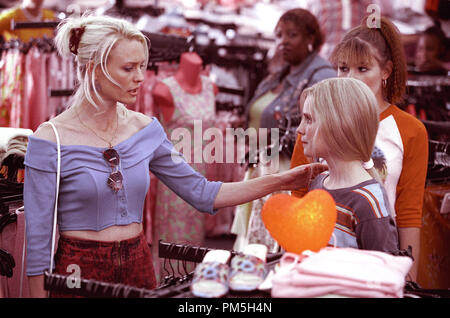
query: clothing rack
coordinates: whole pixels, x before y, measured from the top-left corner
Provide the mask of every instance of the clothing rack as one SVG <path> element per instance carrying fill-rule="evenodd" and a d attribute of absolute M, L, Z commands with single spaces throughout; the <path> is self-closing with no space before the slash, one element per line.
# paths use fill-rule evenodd
<path fill-rule="evenodd" d="M 241 96 L 243 97 L 245 95 L 245 91 L 243 89 L 235 88 L 231 88 L 227 87 L 219 86 L 218 89 L 220 93 L 224 93 L 229 94 Z"/>
<path fill-rule="evenodd" d="M 18 206 L 23 205 L 23 194 L 22 187 L 16 187 L 17 183 L 14 183 L 5 179 L 0 179 L 0 223 L 0 234 L 6 226 L 17 222 L 17 215 L 14 208 Z M 10 279 L 13 275 L 13 269 L 16 265 L 13 256 L 6 250 L 0 248 L 0 276 L 5 276 Z M 4 188 L 9 191 L 1 191 Z M 9 185 L 13 185 L 10 189 Z M 10 208 L 12 205 L 13 209 Z"/>
<path fill-rule="evenodd" d="M 191 282 L 185 280 L 182 284 L 149 290 L 144 288 L 138 288 L 127 285 L 110 283 L 86 279 L 82 279 L 75 280 L 71 277 L 52 273 L 44 272 L 44 289 L 48 291 L 59 292 L 79 296 L 94 298 L 165 298 L 174 296 L 189 290 Z"/>
<path fill-rule="evenodd" d="M 447 141 L 429 140 L 429 156 L 427 172 L 427 184 L 446 184 L 450 182 L 450 142 L 447 138 Z"/>
<path fill-rule="evenodd" d="M 240 114 L 243 114 L 246 108 L 242 105 L 237 105 L 231 102 L 222 102 L 216 101 L 216 111 L 236 111 Z M 73 89 L 49 89 L 49 97 L 67 97 L 73 95 L 74 91 Z M 244 91 L 241 89 L 231 88 L 219 86 L 218 87 L 219 92 L 223 93 L 236 95 L 240 96 L 244 96 Z"/>
<path fill-rule="evenodd" d="M 45 52 L 52 52 L 57 50 L 54 44 L 52 39 L 45 36 L 43 37 L 30 40 L 27 44 L 18 39 L 12 39 L 6 42 L 0 43 L 0 52 L 3 51 L 13 49 L 18 49 L 21 53 L 27 54 L 30 49 L 34 46 Z"/>
<path fill-rule="evenodd" d="M 230 67 L 242 66 L 247 69 L 255 69 L 265 63 L 266 57 L 268 50 L 260 48 L 256 46 L 240 45 L 217 45 L 214 38 L 210 41 L 207 45 L 196 45 L 195 50 L 202 58 L 205 64 L 215 64 L 219 66 Z"/>
<path fill-rule="evenodd" d="M 70 96 L 74 93 L 74 89 L 49 89 L 49 96 L 54 97 L 59 97 Z M 244 90 L 236 88 L 232 88 L 220 86 L 218 88 L 219 92 L 223 93 L 236 95 L 240 96 L 244 96 Z"/>
<path fill-rule="evenodd" d="M 202 59 L 205 65 L 213 64 L 227 69 L 242 68 L 248 72 L 248 85 L 245 89 L 243 97 L 244 97 L 244 103 L 246 103 L 256 90 L 257 86 L 266 75 L 266 66 L 268 49 L 266 49 L 255 46 L 239 45 L 217 45 L 213 38 L 208 45 L 196 45 L 195 50 Z"/>
<path fill-rule="evenodd" d="M 5 226 L 13 221 L 16 221 L 16 216 L 9 217 L 11 216 L 7 214 L 10 213 L 10 208 L 8 208 L 12 205 L 21 205 L 23 201 L 23 193 L 18 193 L 20 194 L 16 194 L 1 196 L 0 199 L 0 233 L 4 226 Z M 3 217 L 3 216 L 8 216 L 4 218 Z"/>
<path fill-rule="evenodd" d="M 141 31 L 150 41 L 149 50 L 149 65 L 159 62 L 172 61 L 178 61 L 182 53 L 192 50 L 194 43 L 194 37 L 185 37 L 173 35 L 169 35 L 161 33 L 153 33 L 149 32 Z"/>
<path fill-rule="evenodd" d="M 221 31 L 225 32 L 228 30 L 237 30 L 238 26 L 234 23 L 230 22 L 231 23 L 224 23 L 216 22 L 200 18 L 188 17 L 185 16 L 184 18 L 187 22 L 197 24 L 204 24 L 216 29 L 220 29 Z"/>
<path fill-rule="evenodd" d="M 185 244 L 175 243 L 170 243 L 160 240 L 158 243 L 158 255 L 160 258 L 164 258 L 180 260 L 189 261 L 197 263 L 203 262 L 202 261 L 207 252 L 215 249 L 211 248 L 203 247 L 189 245 Z M 279 259 L 282 255 L 282 253 L 271 253 L 267 255 L 266 260 L 267 262 L 271 262 Z M 239 254 L 239 252 L 231 250 L 231 255 L 230 259 L 235 256 Z"/>
<path fill-rule="evenodd" d="M 5 211 L 7 212 L 2 211 L 2 212 L 0 215 L 0 234 L 6 226 L 13 223 L 17 222 L 17 215 L 14 211 Z M 9 208 L 6 204 L 6 208 L 9 210 Z"/>
<path fill-rule="evenodd" d="M 49 96 L 52 97 L 67 97 L 73 95 L 74 91 L 74 89 L 51 89 L 50 87 L 49 92 Z"/>
<path fill-rule="evenodd" d="M 24 162 L 24 153 L 23 155 L 13 154 L 9 154 L 7 157 L 3 158 L 2 162 L 1 163 L 1 167 L 7 167 L 7 176 L 5 176 L 7 180 L 12 181 L 17 180 L 17 176 L 19 172 L 19 170 L 21 170 L 25 169 Z"/>
<path fill-rule="evenodd" d="M 13 275 L 13 269 L 15 266 L 15 262 L 13 256 L 8 252 L 7 251 L 0 248 L 0 276 L 5 276 L 10 279 Z"/>
<path fill-rule="evenodd" d="M 18 22 L 13 19 L 11 21 L 10 29 L 13 30 L 19 29 L 38 28 L 56 28 L 60 22 L 58 21 L 53 21 L 33 22 Z"/>
<path fill-rule="evenodd" d="M 244 114 L 245 112 L 245 106 L 243 105 L 237 105 L 231 102 L 222 102 L 216 101 L 216 105 L 215 107 L 217 112 L 221 111 L 236 112 L 239 116 Z"/>
<path fill-rule="evenodd" d="M 407 83 L 407 92 L 404 100 L 405 101 L 398 106 L 404 109 L 408 109 L 413 115 L 418 114 L 417 116 L 423 120 L 448 122 L 450 119 L 446 105 L 450 102 L 450 76 L 414 75 L 410 74 Z"/>
<path fill-rule="evenodd" d="M 52 273 L 52 275 L 46 271 L 44 274 L 44 289 L 50 291 L 66 293 L 74 295 L 95 298 L 143 298 L 154 292 L 143 288 L 138 288 L 121 284 L 115 284 L 86 279 L 82 279 L 75 280 L 71 277 Z"/>
<path fill-rule="evenodd" d="M 180 260 L 189 261 L 197 263 L 201 263 L 203 259 L 206 254 L 213 249 L 204 247 L 198 247 L 189 245 L 164 242 L 160 240 L 158 243 L 158 255 L 160 258 Z M 232 257 L 238 253 L 231 251 Z"/>
<path fill-rule="evenodd" d="M 161 15 L 165 12 L 165 8 L 161 7 L 156 4 L 154 5 L 149 5 L 140 7 L 130 7 L 126 6 L 126 3 L 122 0 L 116 0 L 113 8 L 112 8 L 105 12 L 110 15 L 113 14 L 117 14 L 121 16 L 126 16 L 133 17 L 137 18 L 141 16 L 145 13 L 153 17 L 157 17 Z"/>

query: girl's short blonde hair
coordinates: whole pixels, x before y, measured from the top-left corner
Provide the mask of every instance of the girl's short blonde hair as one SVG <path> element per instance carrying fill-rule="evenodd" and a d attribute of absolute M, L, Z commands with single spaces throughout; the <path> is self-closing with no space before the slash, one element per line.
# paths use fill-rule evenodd
<path fill-rule="evenodd" d="M 359 80 L 351 78 L 331 78 L 322 81 L 303 91 L 300 100 L 302 104 L 309 96 L 311 104 L 310 110 L 311 115 L 318 124 L 318 135 L 324 143 L 332 157 L 345 161 L 358 160 L 365 162 L 370 160 L 378 129 L 379 119 L 379 113 L 377 101 L 373 93 L 367 85 Z"/>
<path fill-rule="evenodd" d="M 105 16 L 98 16 L 87 15 L 79 17 L 70 17 L 64 20 L 58 25 L 57 32 L 54 42 L 58 51 L 61 56 L 68 56 L 74 52 L 69 48 L 73 41 L 72 37 L 74 31 L 82 29 L 81 36 L 78 43 L 76 53 L 78 87 L 73 97 L 72 106 L 79 103 L 86 98 L 94 107 L 99 108 L 94 100 L 91 92 L 93 91 L 99 101 L 103 101 L 95 86 L 95 70 L 99 67 L 108 79 L 112 82 L 118 85 L 108 72 L 107 65 L 109 54 L 117 41 L 123 39 L 136 40 L 142 43 L 145 51 L 146 61 L 148 61 L 149 48 L 147 42 L 147 38 L 132 24 L 126 20 Z"/>

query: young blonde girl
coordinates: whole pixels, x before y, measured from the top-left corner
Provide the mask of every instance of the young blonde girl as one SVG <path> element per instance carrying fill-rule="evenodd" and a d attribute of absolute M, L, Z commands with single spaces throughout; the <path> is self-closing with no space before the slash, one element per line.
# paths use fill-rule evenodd
<path fill-rule="evenodd" d="M 302 95 L 301 102 L 302 121 L 297 130 L 304 149 L 304 155 L 318 160 L 323 159 L 328 163 L 329 171 L 322 173 L 310 183 L 309 190 L 318 189 L 325 189 L 335 198 L 338 217 L 334 232 L 336 241 L 336 245 L 340 247 L 349 247 L 389 252 L 398 250 L 397 230 L 391 215 L 388 201 L 383 186 L 379 183 L 376 171 L 366 163 L 371 161 L 371 155 L 378 129 L 378 108 L 376 99 L 369 87 L 359 80 L 348 78 L 336 78 L 325 80 L 305 90 Z"/>

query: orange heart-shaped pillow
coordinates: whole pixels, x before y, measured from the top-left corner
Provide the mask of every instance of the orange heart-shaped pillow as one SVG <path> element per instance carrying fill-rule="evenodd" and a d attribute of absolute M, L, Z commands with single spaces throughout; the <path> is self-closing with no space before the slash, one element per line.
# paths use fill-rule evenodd
<path fill-rule="evenodd" d="M 267 200 L 262 209 L 261 216 L 265 226 L 271 235 L 287 252 L 291 252 L 299 254 L 306 250 L 317 251 L 327 245 L 333 232 L 337 216 L 335 202 L 332 196 L 325 190 L 318 189 L 308 192 L 303 198 L 299 198 L 286 194 L 276 194 L 272 196 Z"/>

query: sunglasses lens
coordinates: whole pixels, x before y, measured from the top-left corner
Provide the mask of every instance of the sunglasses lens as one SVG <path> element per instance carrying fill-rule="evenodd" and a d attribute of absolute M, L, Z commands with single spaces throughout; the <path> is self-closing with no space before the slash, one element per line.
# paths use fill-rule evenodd
<path fill-rule="evenodd" d="M 120 171 L 112 172 L 108 179 L 108 186 L 116 192 L 120 190 L 122 187 L 123 176 L 122 175 Z"/>
<path fill-rule="evenodd" d="M 109 177 L 107 182 L 108 186 L 116 192 L 122 189 L 123 183 L 122 184 L 123 178 L 122 173 L 118 170 L 113 172 L 112 172 Z M 116 150 L 111 148 L 104 151 L 103 154 L 104 159 L 108 162 L 113 169 L 113 170 L 117 170 L 114 168 L 117 167 L 120 163 L 120 158 Z"/>
<path fill-rule="evenodd" d="M 115 166 L 119 165 L 120 159 L 119 155 L 118 155 L 117 151 L 111 148 L 112 149 L 108 149 L 103 152 L 103 156 L 104 158 L 112 167 Z"/>

